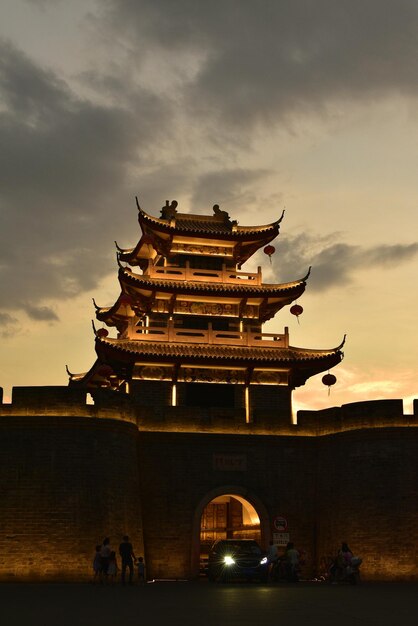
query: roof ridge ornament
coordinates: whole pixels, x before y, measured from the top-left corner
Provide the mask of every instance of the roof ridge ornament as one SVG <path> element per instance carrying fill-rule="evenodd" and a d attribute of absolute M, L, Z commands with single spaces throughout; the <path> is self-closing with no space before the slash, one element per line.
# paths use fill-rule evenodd
<path fill-rule="evenodd" d="M 67 374 L 71 377 L 75 376 L 74 375 L 69 369 L 67 363 L 65 366 Z"/>
<path fill-rule="evenodd" d="M 279 224 L 281 223 L 284 217 L 285 213 L 285 209 L 283 209 L 281 217 L 278 219 L 276 223 Z"/>
<path fill-rule="evenodd" d="M 96 311 L 100 309 L 101 307 L 98 306 L 96 302 L 94 296 L 92 299 L 94 307 L 95 307 Z"/>
<path fill-rule="evenodd" d="M 225 223 L 231 223 L 231 220 L 229 214 L 225 211 L 221 209 L 220 208 L 219 204 L 214 204 L 213 207 L 213 212 L 215 217 L 219 218 Z M 236 226 L 236 221 L 235 224 Z"/>
<path fill-rule="evenodd" d="M 173 201 L 166 200 L 166 204 L 161 209 L 161 214 L 162 218 L 168 220 L 168 221 L 175 220 L 175 216 L 177 215 L 177 211 L 178 203 L 176 200 L 171 200 Z"/>

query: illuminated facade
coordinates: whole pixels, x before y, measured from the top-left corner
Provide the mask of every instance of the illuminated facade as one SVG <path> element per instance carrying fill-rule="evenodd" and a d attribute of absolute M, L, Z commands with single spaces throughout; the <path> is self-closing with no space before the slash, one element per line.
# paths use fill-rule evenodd
<path fill-rule="evenodd" d="M 296 425 L 291 420 L 291 391 L 313 375 L 330 369 L 342 360 L 342 345 L 326 351 L 291 347 L 287 328 L 280 334 L 263 333 L 263 324 L 303 294 L 308 276 L 287 284 L 264 284 L 261 271 L 246 273 L 240 267 L 260 248 L 267 247 L 278 236 L 281 219 L 267 226 L 241 227 L 216 205 L 211 216 L 180 214 L 174 201 L 164 207 L 158 219 L 137 208 L 142 235 L 134 249 L 118 251 L 120 295 L 111 308 L 96 307 L 96 319 L 104 326 L 95 330 L 96 361 L 87 373 L 71 375 L 68 387 L 14 387 L 10 404 L 0 404 L 0 580 L 84 580 L 90 577 L 94 546 L 107 535 L 116 550 L 122 535 L 129 534 L 137 555 L 144 555 L 149 578 L 196 578 L 210 542 L 219 537 L 253 537 L 266 549 L 270 540 L 292 541 L 305 555 L 304 577 L 321 575 L 343 539 L 363 558 L 362 572 L 367 580 L 418 580 L 418 567 L 414 549 L 418 542 L 418 400 L 414 402 L 414 415 L 404 415 L 402 400 L 369 401 L 316 411 L 299 411 Z M 277 519 L 287 524 L 283 535 L 278 532 Z"/>
<path fill-rule="evenodd" d="M 167 202 L 159 218 L 150 216 L 138 206 L 138 216 L 142 235 L 135 247 L 128 250 L 118 249 L 120 295 L 114 305 L 108 308 L 96 307 L 96 319 L 116 331 L 116 337 L 110 337 L 106 329 L 95 330 L 97 361 L 87 374 L 70 375 L 70 385 L 81 385 L 91 389 L 104 387 L 131 393 L 141 405 L 213 407 L 243 411 L 245 422 L 257 421 L 257 415 L 265 414 L 267 401 L 272 411 L 271 419 L 285 423 L 291 422 L 291 390 L 305 383 L 310 376 L 329 369 L 341 361 L 341 346 L 330 350 L 310 350 L 290 346 L 288 328 L 281 334 L 263 333 L 263 324 L 303 294 L 309 273 L 303 278 L 287 284 L 267 284 L 263 282 L 261 268 L 255 273 L 241 271 L 242 265 L 256 252 L 278 237 L 281 220 L 262 226 L 240 226 L 215 204 L 211 216 L 178 213 L 177 202 Z"/>

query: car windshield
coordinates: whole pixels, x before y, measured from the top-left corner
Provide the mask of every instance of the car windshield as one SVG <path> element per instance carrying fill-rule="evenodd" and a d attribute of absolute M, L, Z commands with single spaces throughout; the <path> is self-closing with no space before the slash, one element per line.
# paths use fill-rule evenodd
<path fill-rule="evenodd" d="M 261 549 L 256 542 L 252 542 L 250 541 L 246 542 L 242 542 L 238 541 L 236 542 L 232 541 L 219 545 L 216 549 L 215 547 L 216 551 L 229 552 L 236 554 L 239 553 L 244 554 L 261 554 Z"/>

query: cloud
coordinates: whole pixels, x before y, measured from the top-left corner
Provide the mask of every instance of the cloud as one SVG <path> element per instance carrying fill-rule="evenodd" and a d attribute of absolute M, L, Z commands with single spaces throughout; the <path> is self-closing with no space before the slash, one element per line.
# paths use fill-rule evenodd
<path fill-rule="evenodd" d="M 374 267 L 395 267 L 411 260 L 418 255 L 418 242 L 410 244 L 377 245 L 369 247 L 365 247 L 347 244 L 341 241 L 342 237 L 341 233 L 335 233 L 325 236 L 321 236 L 310 233 L 304 233 L 297 236 L 280 236 L 277 246 L 277 253 L 280 257 L 280 271 L 276 273 L 275 279 L 279 281 L 284 280 L 293 280 L 295 275 L 303 276 L 308 266 L 312 266 L 312 272 L 309 282 L 310 286 L 316 290 L 321 291 L 352 282 L 359 271 L 366 271 Z"/>
<path fill-rule="evenodd" d="M 418 9 L 413 1 L 358 3 L 326 0 L 276 3 L 265 0 L 258 4 L 248 0 L 206 3 L 189 0 L 106 0 L 89 17 L 90 33 L 94 32 L 91 49 L 101 40 L 101 47 L 94 61 L 68 83 L 56 72 L 41 66 L 9 42 L 0 41 L 0 209 L 2 216 L 0 255 L 1 307 L 5 312 L 21 309 L 34 319 L 53 319 L 54 313 L 45 303 L 53 299 L 65 299 L 95 288 L 99 280 L 116 269 L 112 240 L 128 246 L 136 242 L 134 198 L 137 193 L 144 208 L 155 214 L 166 198 L 179 198 L 181 209 L 204 211 L 217 202 L 243 222 L 249 214 L 257 221 L 251 206 L 270 206 L 252 190 L 273 173 L 242 165 L 254 128 L 261 123 L 267 128 L 305 111 L 325 112 L 330 103 L 352 98 L 364 99 L 395 92 L 415 95 L 417 87 L 413 62 L 418 50 L 416 37 Z M 284 264 L 281 273 L 293 279 L 297 267 L 302 277 L 311 263 L 314 267 L 311 281 L 320 289 L 351 280 L 355 268 L 404 262 L 416 255 L 416 246 L 379 246 L 367 250 L 346 244 L 336 234 L 326 239 L 308 235 L 279 241 L 280 251 Z M 33 0 L 45 11 L 52 11 L 52 2 Z"/>
<path fill-rule="evenodd" d="M 129 105 L 122 100 L 119 105 L 108 106 L 79 96 L 51 71 L 42 68 L 9 43 L 2 41 L 0 45 L 0 94 L 3 105 L 0 114 L 0 208 L 2 216 L 2 228 L 0 232 L 0 256 L 1 304 L 4 310 L 15 308 L 27 309 L 26 302 L 31 302 L 32 309 L 26 310 L 33 319 L 55 319 L 51 310 L 39 306 L 46 297 L 67 298 L 95 286 L 98 280 L 114 269 L 115 259 L 112 243 L 115 237 L 115 225 L 124 209 L 134 219 L 133 204 L 134 188 L 129 176 L 132 167 L 147 163 L 147 143 L 152 141 L 153 149 L 163 135 L 167 119 L 167 105 L 145 90 L 141 90 Z M 130 224 L 121 221 L 121 233 L 130 231 Z"/>
<path fill-rule="evenodd" d="M 28 316 L 32 319 L 36 321 L 58 321 L 59 319 L 57 315 L 50 307 L 44 306 L 40 306 L 38 307 L 30 305 L 26 305 L 26 312 Z"/>
<path fill-rule="evenodd" d="M 246 205 L 254 199 L 250 190 L 251 185 L 264 177 L 269 173 L 265 170 L 256 169 L 250 170 L 242 168 L 236 168 L 232 169 L 224 168 L 208 172 L 198 176 L 195 184 L 191 202 L 192 206 L 197 206 L 203 211 L 204 208 L 209 214 L 214 203 L 222 204 L 222 207 L 231 203 L 236 203 L 243 200 Z"/>
<path fill-rule="evenodd" d="M 113 36 L 123 36 L 142 58 L 157 58 L 177 77 L 188 113 L 208 121 L 212 118 L 226 127 L 245 128 L 246 133 L 260 122 L 269 125 L 287 121 L 302 113 L 317 111 L 321 116 L 336 104 L 343 108 L 353 99 L 366 101 L 392 94 L 417 95 L 416 62 L 418 51 L 418 6 L 414 0 L 370 0 L 366 3 L 349 0 L 300 0 L 262 1 L 238 0 L 205 2 L 193 0 L 114 0 L 107 2 L 103 16 Z M 188 64 L 194 71 L 183 71 Z"/>
<path fill-rule="evenodd" d="M 18 331 L 18 320 L 14 317 L 7 313 L 2 313 L 0 310 L 0 336 L 4 339 L 10 338 L 15 336 Z"/>
<path fill-rule="evenodd" d="M 13 317 L 9 314 L 0 312 L 0 326 L 6 326 L 11 325 L 17 323 L 17 319 Z"/>

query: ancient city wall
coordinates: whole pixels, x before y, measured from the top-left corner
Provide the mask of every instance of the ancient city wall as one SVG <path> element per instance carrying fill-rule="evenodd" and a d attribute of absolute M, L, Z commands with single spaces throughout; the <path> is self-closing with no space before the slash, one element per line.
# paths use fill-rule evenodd
<path fill-rule="evenodd" d="M 381 428 L 383 429 L 353 430 L 317 438 L 317 544 L 316 548 L 319 570 L 323 568 L 342 541 L 347 541 L 354 552 L 363 558 L 362 572 L 365 579 L 384 580 L 418 580 L 418 428 Z"/>
<path fill-rule="evenodd" d="M 178 433 L 161 433 L 143 432 L 139 436 L 140 462 L 144 507 L 144 537 L 149 574 L 154 577 L 188 577 L 198 575 L 198 561 L 193 561 L 200 527 L 194 526 L 195 514 L 216 495 L 226 494 L 239 495 L 250 501 L 262 517 L 262 541 L 266 548 L 271 537 L 271 519 L 285 511 L 295 540 L 302 549 L 310 552 L 313 541 L 315 482 L 315 441 L 309 437 L 297 440 L 291 437 L 209 435 Z"/>
<path fill-rule="evenodd" d="M 108 534 L 116 546 L 124 532 L 130 534 L 139 553 L 144 549 L 150 577 L 189 577 L 197 574 L 200 511 L 216 494 L 234 493 L 248 499 L 260 514 L 265 545 L 271 537 L 273 516 L 286 515 L 292 540 L 307 554 L 306 575 L 320 574 L 343 539 L 364 559 L 363 574 L 368 579 L 418 579 L 416 546 L 418 542 L 418 401 L 414 402 L 414 415 L 404 415 L 401 400 L 358 403 L 316 412 L 299 412 L 297 426 L 272 423 L 270 417 L 246 425 L 243 410 L 168 407 L 161 411 L 131 403 L 131 397 L 104 390 L 94 392 L 94 405 L 87 404 L 86 391 L 65 387 L 14 388 L 11 404 L 0 405 L 0 546 L 0 579 L 83 579 L 89 575 L 93 546 Z"/>
<path fill-rule="evenodd" d="M 118 545 L 123 534 L 129 533 L 140 551 L 143 545 L 142 539 L 140 494 L 137 455 L 137 427 L 131 423 L 119 420 L 83 416 L 67 407 L 67 415 L 54 415 L 54 411 L 45 415 L 2 415 L 0 419 L 0 554 L 0 580 L 19 579 L 41 580 L 50 579 L 85 579 L 91 575 L 91 564 L 96 543 L 101 543 L 104 536 L 110 535 L 113 545 Z"/>

